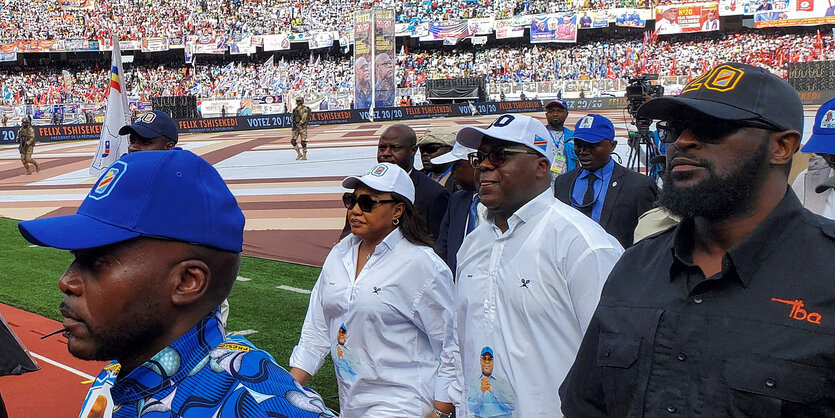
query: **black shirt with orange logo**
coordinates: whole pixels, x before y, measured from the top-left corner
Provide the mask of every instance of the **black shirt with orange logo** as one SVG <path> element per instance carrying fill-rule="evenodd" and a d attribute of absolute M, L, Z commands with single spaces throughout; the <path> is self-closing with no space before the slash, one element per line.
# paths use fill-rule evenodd
<path fill-rule="evenodd" d="M 801 416 L 806 417 L 835 417 L 835 223 L 806 211 L 790 189 L 782 201 L 743 241 L 724 255 L 721 272 L 707 279 L 692 261 L 693 221 L 688 219 L 667 231 L 639 242 L 625 253 L 609 277 L 572 369 L 560 388 L 562 410 L 566 417 L 654 417 L 672 415 L 704 417 L 752 416 L 759 417 Z"/>

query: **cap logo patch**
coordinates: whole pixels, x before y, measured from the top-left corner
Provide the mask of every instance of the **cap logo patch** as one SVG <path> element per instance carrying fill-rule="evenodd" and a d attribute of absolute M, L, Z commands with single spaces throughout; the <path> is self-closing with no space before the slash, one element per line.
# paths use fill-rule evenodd
<path fill-rule="evenodd" d="M 688 92 L 698 90 L 703 87 L 707 89 L 722 92 L 734 90 L 744 74 L 744 71 L 729 65 L 722 65 L 713 69 L 707 73 L 700 76 L 695 79 L 682 90 L 682 94 Z"/>
<path fill-rule="evenodd" d="M 156 114 L 152 112 L 150 112 L 143 114 L 139 119 L 140 122 L 151 124 L 155 119 L 156 117 Z"/>
<path fill-rule="evenodd" d="M 581 129 L 588 129 L 592 128 L 594 117 L 590 116 L 585 116 L 581 119 L 579 127 Z"/>
<path fill-rule="evenodd" d="M 373 168 L 371 172 L 369 174 L 376 177 L 381 177 L 386 173 L 388 169 L 386 166 L 382 165 L 377 165 L 377 166 Z"/>
<path fill-rule="evenodd" d="M 102 199 L 108 196 L 121 177 L 127 169 L 127 165 L 121 161 L 116 161 L 98 181 L 89 194 L 89 197 L 96 200 Z"/>
<path fill-rule="evenodd" d="M 515 117 L 511 115 L 502 115 L 493 122 L 488 129 L 492 127 L 504 127 L 508 125 L 514 121 Z"/>
<path fill-rule="evenodd" d="M 539 148 L 544 151 L 546 151 L 548 143 L 546 139 L 540 137 L 540 136 L 536 135 L 533 144 L 534 146 Z"/>
<path fill-rule="evenodd" d="M 835 110 L 829 110 L 823 115 L 825 116 L 821 119 L 820 128 L 825 129 L 835 129 Z"/>

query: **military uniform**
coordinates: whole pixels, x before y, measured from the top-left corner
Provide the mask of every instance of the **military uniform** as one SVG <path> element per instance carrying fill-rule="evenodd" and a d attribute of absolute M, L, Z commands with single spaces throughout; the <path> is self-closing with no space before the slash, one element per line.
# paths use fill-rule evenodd
<path fill-rule="evenodd" d="M 25 124 L 19 129 L 17 137 L 19 144 L 19 149 L 21 161 L 26 170 L 27 174 L 32 174 L 28 164 L 30 163 L 34 165 L 37 173 L 39 170 L 39 165 L 32 157 L 33 152 L 36 140 L 35 139 L 34 131 L 30 124 Z"/>
<path fill-rule="evenodd" d="M 311 114 L 310 108 L 300 103 L 294 108 L 292 115 L 292 132 L 291 143 L 298 155 L 296 160 L 306 160 L 307 136 L 307 131 Z M 301 151 L 300 149 L 297 140 L 301 139 Z"/>

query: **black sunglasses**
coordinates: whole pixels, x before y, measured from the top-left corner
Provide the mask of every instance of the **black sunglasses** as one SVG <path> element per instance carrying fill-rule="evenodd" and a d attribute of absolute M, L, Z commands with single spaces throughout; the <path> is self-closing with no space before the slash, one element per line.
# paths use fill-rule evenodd
<path fill-rule="evenodd" d="M 486 153 L 479 151 L 468 154 L 468 161 L 473 168 L 478 168 L 484 161 L 489 159 L 490 163 L 495 167 L 498 167 L 504 164 L 507 160 L 509 154 L 526 154 L 541 155 L 539 153 L 527 150 L 507 148 L 498 148 Z"/>
<path fill-rule="evenodd" d="M 359 205 L 360 210 L 364 212 L 371 212 L 376 205 L 384 203 L 396 203 L 397 201 L 392 199 L 386 200 L 374 200 L 371 195 L 365 194 L 356 197 L 354 194 L 347 192 L 343 194 L 342 199 L 345 208 L 349 210 L 353 208 L 355 204 Z"/>
<path fill-rule="evenodd" d="M 424 145 L 419 147 L 421 153 L 428 154 L 433 154 L 437 152 L 442 148 L 444 147 L 448 147 L 449 146 L 438 144 L 427 144 L 429 145 Z"/>
<path fill-rule="evenodd" d="M 707 120 L 681 120 L 659 121 L 657 125 L 660 141 L 667 143 L 672 143 L 676 141 L 684 131 L 691 131 L 699 140 L 707 142 L 717 142 L 722 138 L 746 127 L 762 129 L 773 131 L 781 131 L 784 130 L 770 123 L 756 120 L 752 120 L 730 121 L 718 119 L 711 119 Z"/>

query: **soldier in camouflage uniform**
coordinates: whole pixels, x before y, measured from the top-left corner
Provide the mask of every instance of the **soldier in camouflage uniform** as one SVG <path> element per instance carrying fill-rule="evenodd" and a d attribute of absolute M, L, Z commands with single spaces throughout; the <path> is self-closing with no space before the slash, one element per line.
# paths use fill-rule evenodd
<path fill-rule="evenodd" d="M 21 161 L 26 170 L 27 175 L 31 175 L 31 171 L 29 167 L 29 163 L 34 164 L 36 172 L 39 172 L 39 165 L 32 157 L 35 144 L 35 138 L 34 131 L 31 125 L 31 120 L 25 116 L 22 120 L 22 125 L 18 132 L 17 137 L 19 144 L 19 149 Z"/>
<path fill-rule="evenodd" d="M 292 132 L 291 143 L 297 153 L 297 160 L 306 160 L 307 136 L 307 131 L 311 113 L 311 109 L 303 104 L 303 98 L 299 97 L 296 100 L 296 106 L 292 113 Z M 297 141 L 299 138 L 301 141 L 301 150 Z"/>

